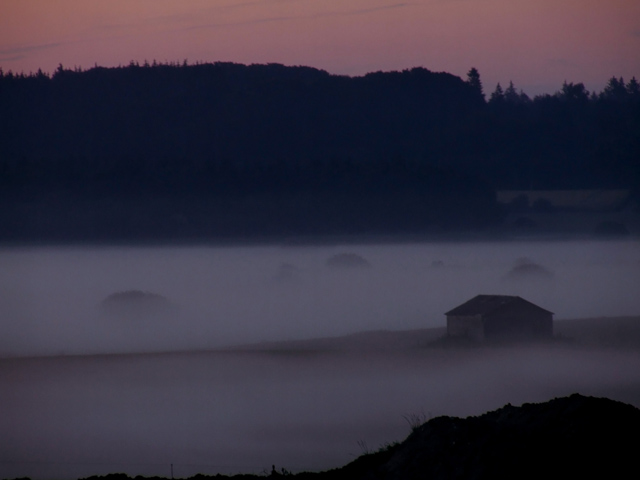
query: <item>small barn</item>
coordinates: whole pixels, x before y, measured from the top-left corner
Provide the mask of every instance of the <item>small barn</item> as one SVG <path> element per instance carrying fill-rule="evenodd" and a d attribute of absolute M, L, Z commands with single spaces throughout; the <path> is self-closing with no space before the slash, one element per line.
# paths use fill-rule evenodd
<path fill-rule="evenodd" d="M 447 320 L 447 336 L 468 338 L 478 341 L 515 338 L 520 339 L 533 339 L 550 338 L 553 334 L 553 313 L 542 308 L 518 296 L 494 295 L 479 295 L 445 313 Z"/>

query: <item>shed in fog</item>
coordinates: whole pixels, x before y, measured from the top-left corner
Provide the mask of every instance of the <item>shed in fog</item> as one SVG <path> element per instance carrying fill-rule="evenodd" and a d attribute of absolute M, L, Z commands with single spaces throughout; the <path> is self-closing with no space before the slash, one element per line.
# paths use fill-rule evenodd
<path fill-rule="evenodd" d="M 542 308 L 518 296 L 492 295 L 479 295 L 445 313 L 447 320 L 447 337 L 463 337 L 481 341 L 504 338 L 534 339 L 547 338 L 553 336 L 553 313 Z"/>

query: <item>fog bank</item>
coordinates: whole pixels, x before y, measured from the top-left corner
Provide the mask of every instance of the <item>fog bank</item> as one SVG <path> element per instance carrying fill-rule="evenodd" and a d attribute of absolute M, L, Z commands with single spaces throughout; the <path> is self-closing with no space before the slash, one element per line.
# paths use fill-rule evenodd
<path fill-rule="evenodd" d="M 640 282 L 640 247 L 635 241 L 595 241 L 447 243 L 388 245 L 353 245 L 310 247 L 204 247 L 4 248 L 0 250 L 0 322 L 4 331 L 0 343 L 0 356 L 13 356 L 191 350 L 253 342 L 333 336 L 365 330 L 398 330 L 445 326 L 445 312 L 478 294 L 505 294 L 521 296 L 555 313 L 557 318 L 638 315 L 640 308 L 637 286 Z M 167 300 L 166 308 L 107 311 L 100 305 L 111 294 L 133 290 L 157 295 Z M 331 268 L 326 260 L 343 253 L 356 254 L 367 262 L 369 268 Z M 549 275 L 527 275 L 513 269 L 524 263 L 537 265 Z"/>

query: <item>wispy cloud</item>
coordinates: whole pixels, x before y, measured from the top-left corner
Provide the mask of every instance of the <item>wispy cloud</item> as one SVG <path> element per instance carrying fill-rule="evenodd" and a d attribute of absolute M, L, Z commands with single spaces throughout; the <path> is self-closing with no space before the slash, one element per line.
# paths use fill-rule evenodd
<path fill-rule="evenodd" d="M 264 7 L 265 3 L 272 4 L 290 4 L 299 3 L 301 0 L 249 0 L 241 3 L 236 2 L 224 4 L 217 4 L 199 8 L 183 10 L 178 13 L 174 13 L 165 15 L 152 15 L 141 18 L 135 20 L 116 23 L 106 23 L 99 26 L 100 29 L 109 30 L 122 30 L 139 27 L 141 25 L 163 25 L 169 27 L 179 24 L 193 24 L 195 20 L 199 20 L 221 14 L 228 14 L 240 10 L 250 10 L 254 7 Z M 260 19 L 255 21 L 237 22 L 227 22 L 211 23 L 203 26 L 187 27 L 184 29 L 233 26 L 245 24 L 259 23 Z M 292 17 L 280 17 L 285 20 L 300 17 L 290 16 Z M 279 17 L 274 17 L 273 21 L 279 20 Z M 267 19 L 263 21 L 270 21 L 273 19 Z"/>
<path fill-rule="evenodd" d="M 0 49 L 0 56 L 9 55 L 25 54 L 57 47 L 63 44 L 59 42 L 51 43 L 36 45 L 29 45 L 10 47 Z"/>
<path fill-rule="evenodd" d="M 0 54 L 0 62 L 7 62 L 18 61 L 23 59 L 27 57 L 24 55 L 4 56 L 3 54 Z"/>
<path fill-rule="evenodd" d="M 345 12 L 331 12 L 325 16 L 344 16 L 359 15 L 371 13 L 376 11 L 387 10 L 409 7 L 412 4 L 408 3 L 397 3 L 395 4 L 385 5 L 374 7 L 359 9 L 354 10 Z"/>
<path fill-rule="evenodd" d="M 0 48 L 0 62 L 10 62 L 22 60 L 28 57 L 29 54 L 35 52 L 51 49 L 63 45 L 59 41 L 54 43 L 51 43 L 35 45 L 25 45 Z"/>
<path fill-rule="evenodd" d="M 378 11 L 405 8 L 411 6 L 411 3 L 396 3 L 394 4 L 383 5 L 372 7 L 349 10 L 320 12 L 302 15 L 285 15 L 259 18 L 234 22 L 227 22 L 211 23 L 196 25 L 186 28 L 186 30 L 216 28 L 240 26 L 267 23 L 280 22 L 293 20 L 310 19 L 364 15 Z M 252 5 L 258 2 L 249 2 L 244 5 Z"/>
<path fill-rule="evenodd" d="M 155 26 L 166 30 L 183 31 L 237 27 L 280 22 L 309 19 L 317 19 L 333 17 L 349 17 L 369 14 L 380 11 L 404 8 L 417 5 L 412 2 L 400 2 L 367 7 L 341 10 L 317 11 L 306 13 L 293 13 L 289 16 L 286 11 L 280 15 L 268 16 L 263 9 L 255 9 L 255 7 L 263 7 L 265 4 L 264 0 L 250 0 L 240 3 L 231 3 L 207 7 L 197 10 L 185 11 L 168 15 L 161 15 L 151 16 L 127 22 L 101 24 L 97 29 L 106 31 L 108 35 L 121 34 L 143 27 Z M 224 19 L 231 13 L 239 10 L 244 10 L 249 13 L 255 12 L 254 18 L 250 18 Z M 292 4 L 299 3 L 299 0 L 271 0 L 270 3 L 283 4 Z M 214 19 L 221 17 L 221 21 L 206 21 L 207 17 Z"/>

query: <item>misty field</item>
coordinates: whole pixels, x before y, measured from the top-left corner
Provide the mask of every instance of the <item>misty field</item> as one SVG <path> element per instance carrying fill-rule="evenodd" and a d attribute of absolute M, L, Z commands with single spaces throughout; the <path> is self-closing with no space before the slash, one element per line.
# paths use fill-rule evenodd
<path fill-rule="evenodd" d="M 511 403 L 536 402 L 575 392 L 612 398 L 640 406 L 640 343 L 628 339 L 638 338 L 640 251 L 636 242 L 566 242 L 463 243 L 297 247 L 103 248 L 7 248 L 0 250 L 0 319 L 4 332 L 0 341 L 0 478 L 29 476 L 35 479 L 71 478 L 120 471 L 133 475 L 159 475 L 184 477 L 198 473 L 270 472 L 271 464 L 294 471 L 339 467 L 366 451 L 404 438 L 409 432 L 409 419 L 443 415 L 472 416 Z M 544 345 L 469 349 L 430 348 L 429 342 L 443 332 L 444 312 L 480 293 L 519 295 L 556 313 L 556 330 L 564 339 Z M 114 297 L 163 299 L 157 304 L 105 311 L 104 301 L 116 292 L 149 292 L 151 296 L 130 293 Z M 368 267 L 332 268 L 326 260 L 346 251 L 367 260 Z M 538 265 L 551 275 L 518 276 L 518 265 Z"/>
<path fill-rule="evenodd" d="M 9 356 L 200 350 L 246 343 L 343 335 L 359 331 L 418 329 L 445 326 L 445 312 L 478 294 L 516 294 L 554 313 L 556 319 L 635 315 L 640 311 L 640 298 L 637 287 L 640 283 L 640 244 L 636 241 L 525 241 L 517 242 L 467 242 L 379 245 L 216 247 L 114 247 L 0 248 L 0 312 L 3 334 L 0 338 L 0 356 Z M 116 293 L 139 291 L 165 299 L 168 308 L 114 313 L 101 308 L 105 300 Z M 346 253 L 356 255 L 368 263 L 368 268 L 331 267 L 330 258 Z M 520 272 L 521 266 L 537 266 L 549 275 L 536 275 L 536 270 Z"/>
<path fill-rule="evenodd" d="M 407 436 L 412 416 L 425 420 L 437 415 L 474 416 L 510 403 L 536 402 L 576 392 L 620 400 L 640 406 L 640 351 L 598 350 L 557 346 L 460 350 L 424 349 L 378 353 L 373 352 L 287 351 L 84 356 L 0 360 L 1 410 L 0 477 L 71 478 L 122 471 L 131 474 L 170 476 L 171 463 L 176 477 L 204 474 L 270 471 L 271 464 L 293 471 L 326 469 L 341 466 L 363 453 Z"/>

